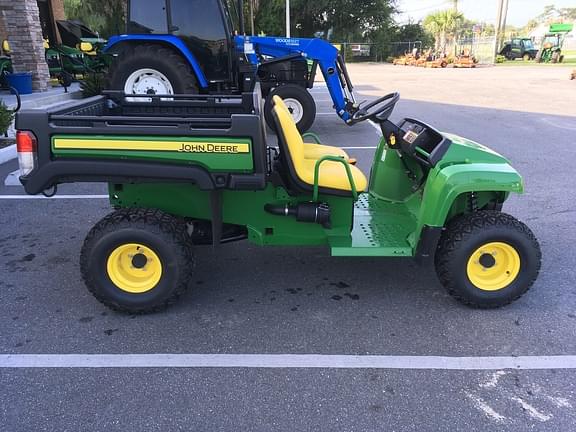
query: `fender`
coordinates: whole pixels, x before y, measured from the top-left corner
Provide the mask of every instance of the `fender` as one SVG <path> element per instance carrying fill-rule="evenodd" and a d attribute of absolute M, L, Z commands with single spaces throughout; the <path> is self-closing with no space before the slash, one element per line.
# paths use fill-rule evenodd
<path fill-rule="evenodd" d="M 464 193 L 475 192 L 503 192 L 507 195 L 512 192 L 517 193 L 523 193 L 524 189 L 523 180 L 517 171 L 509 163 L 474 163 L 450 165 L 431 172 L 424 191 L 422 203 L 420 210 L 418 233 L 424 226 L 443 227 L 450 210 L 457 197 Z"/>
<path fill-rule="evenodd" d="M 480 195 L 484 192 L 500 194 L 502 203 L 511 192 L 523 193 L 523 179 L 507 162 L 497 164 L 487 163 L 477 163 L 452 165 L 431 172 L 426 185 L 418 217 L 418 224 L 414 234 L 415 248 L 415 256 L 418 263 L 422 264 L 433 258 L 444 227 L 452 206 L 461 195 L 474 192 Z"/>
<path fill-rule="evenodd" d="M 121 43 L 146 42 L 157 42 L 170 45 L 183 55 L 191 66 L 197 78 L 199 85 L 203 88 L 208 88 L 208 82 L 194 55 L 185 44 L 182 40 L 175 36 L 171 35 L 142 35 L 136 34 L 134 35 L 121 35 L 111 37 L 108 42 L 103 51 L 110 54 L 114 52 L 114 47 Z"/>

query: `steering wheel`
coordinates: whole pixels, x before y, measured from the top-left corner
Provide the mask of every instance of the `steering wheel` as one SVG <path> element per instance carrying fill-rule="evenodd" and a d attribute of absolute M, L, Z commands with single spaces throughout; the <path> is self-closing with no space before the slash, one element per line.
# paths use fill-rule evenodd
<path fill-rule="evenodd" d="M 400 93 L 394 92 L 380 98 L 362 107 L 352 116 L 350 123 L 353 124 L 366 120 L 371 119 L 382 122 L 388 119 L 392 112 L 396 104 L 400 98 Z"/>

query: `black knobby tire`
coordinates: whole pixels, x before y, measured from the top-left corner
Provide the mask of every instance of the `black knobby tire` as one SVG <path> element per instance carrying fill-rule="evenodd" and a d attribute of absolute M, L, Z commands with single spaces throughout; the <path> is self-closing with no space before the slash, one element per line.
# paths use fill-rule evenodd
<path fill-rule="evenodd" d="M 310 128 L 314 122 L 316 114 L 316 105 L 314 100 L 310 93 L 304 88 L 298 85 L 286 84 L 287 85 L 282 85 L 272 90 L 267 97 L 264 106 L 264 113 L 266 121 L 269 127 L 274 129 L 274 122 L 272 114 L 273 103 L 272 99 L 274 95 L 278 95 L 283 99 L 294 99 L 298 101 L 302 107 L 303 111 L 302 118 L 297 123 L 298 130 L 303 133 L 310 129 Z"/>
<path fill-rule="evenodd" d="M 478 308 L 497 308 L 508 304 L 517 299 L 527 292 L 537 277 L 541 266 L 541 251 L 537 240 L 529 228 L 524 224 L 511 216 L 497 211 L 488 210 L 468 214 L 456 218 L 448 224 L 440 239 L 435 258 L 436 273 L 440 281 L 451 295 L 461 302 L 471 307 Z M 474 251 L 482 246 L 492 242 L 502 242 L 513 247 L 520 257 L 520 269 L 518 275 L 507 285 L 503 288 L 492 291 L 483 290 L 473 284 L 467 274 L 467 264 Z"/>
<path fill-rule="evenodd" d="M 113 90 L 119 90 L 124 91 L 126 82 L 132 73 L 141 69 L 151 69 L 156 70 L 164 75 L 168 80 L 172 86 L 174 94 L 198 94 L 198 87 L 196 77 L 193 72 L 191 67 L 184 58 L 173 50 L 157 44 L 141 44 L 143 45 L 129 46 L 125 47 L 118 55 L 112 63 L 109 69 L 108 76 L 108 87 Z"/>
<path fill-rule="evenodd" d="M 147 209 L 121 209 L 106 216 L 91 229 L 83 244 L 80 260 L 81 273 L 88 290 L 102 303 L 114 310 L 127 313 L 140 314 L 156 312 L 170 305 L 184 292 L 187 287 L 194 263 L 191 246 L 185 222 L 159 210 Z M 154 251 L 159 258 L 162 265 L 161 278 L 151 290 L 141 293 L 132 293 L 122 289 L 113 282 L 107 270 L 108 259 L 117 247 L 131 243 L 142 244 Z"/>

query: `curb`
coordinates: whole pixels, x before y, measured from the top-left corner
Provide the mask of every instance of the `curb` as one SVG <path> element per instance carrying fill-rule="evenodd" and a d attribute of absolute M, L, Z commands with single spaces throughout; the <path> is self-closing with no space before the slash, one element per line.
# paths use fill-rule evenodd
<path fill-rule="evenodd" d="M 16 144 L 13 144 L 9 146 L 1 149 L 0 150 L 0 164 L 3 164 L 13 159 L 17 158 Z"/>

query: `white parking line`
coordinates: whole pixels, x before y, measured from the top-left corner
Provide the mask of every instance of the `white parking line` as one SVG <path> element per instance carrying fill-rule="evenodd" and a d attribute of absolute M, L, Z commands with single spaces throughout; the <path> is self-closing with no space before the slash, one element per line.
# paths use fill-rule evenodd
<path fill-rule="evenodd" d="M 0 368 L 323 368 L 346 369 L 390 369 L 413 370 L 491 370 L 514 369 L 536 370 L 549 369 L 576 369 L 576 356 L 566 355 L 561 356 L 477 357 L 410 356 L 340 355 L 297 354 L 13 354 L 1 354 L 0 359 Z"/>
<path fill-rule="evenodd" d="M 49 198 L 42 195 L 0 195 L 0 200 L 29 200 L 38 199 L 42 200 L 61 199 L 107 199 L 110 197 L 107 195 L 57 195 Z"/>

